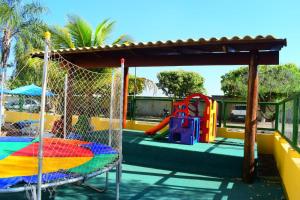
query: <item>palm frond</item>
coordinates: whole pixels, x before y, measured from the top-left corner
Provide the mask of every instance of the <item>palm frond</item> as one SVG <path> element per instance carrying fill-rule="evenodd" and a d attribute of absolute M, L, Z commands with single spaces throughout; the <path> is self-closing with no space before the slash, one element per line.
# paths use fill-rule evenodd
<path fill-rule="evenodd" d="M 109 19 L 106 19 L 97 26 L 95 33 L 94 45 L 97 46 L 99 46 L 105 44 L 106 41 L 111 33 L 113 29 L 113 27 L 115 23 L 114 21 L 110 21 Z"/>
<path fill-rule="evenodd" d="M 20 14 L 23 18 L 24 19 L 31 18 L 35 18 L 39 15 L 42 14 L 48 10 L 45 7 L 41 6 L 42 5 L 38 2 L 33 2 L 31 3 L 25 4 L 21 9 Z"/>
<path fill-rule="evenodd" d="M 110 19 L 106 19 L 104 20 L 99 24 L 97 25 L 94 35 L 93 46 L 98 46 L 102 45 L 103 41 L 102 35 L 101 33 L 103 28 L 109 20 Z"/>
<path fill-rule="evenodd" d="M 75 44 L 73 43 L 71 35 L 68 28 L 57 26 L 55 26 L 50 28 L 50 32 L 52 33 L 52 43 L 54 48 L 74 48 L 75 46 Z"/>
<path fill-rule="evenodd" d="M 80 17 L 76 15 L 69 15 L 68 18 L 68 23 L 66 26 L 66 28 L 68 28 L 75 46 L 82 47 L 87 47 L 92 45 L 91 40 L 92 42 L 92 29 L 90 25 L 84 20 Z"/>
<path fill-rule="evenodd" d="M 131 37 L 128 35 L 124 34 L 120 36 L 111 44 L 115 45 L 113 44 L 129 44 L 133 43 L 133 41 Z"/>
<path fill-rule="evenodd" d="M 8 4 L 3 1 L 0 1 L 0 24 L 2 24 L 10 18 L 10 14 L 12 11 L 12 10 L 9 6 Z"/>
<path fill-rule="evenodd" d="M 16 26 L 17 22 L 20 21 L 19 18 L 17 5 L 13 4 L 9 4 L 11 3 L 5 1 L 1 1 L 0 6 L 0 25 L 1 29 L 7 29 L 8 27 L 12 27 Z"/>

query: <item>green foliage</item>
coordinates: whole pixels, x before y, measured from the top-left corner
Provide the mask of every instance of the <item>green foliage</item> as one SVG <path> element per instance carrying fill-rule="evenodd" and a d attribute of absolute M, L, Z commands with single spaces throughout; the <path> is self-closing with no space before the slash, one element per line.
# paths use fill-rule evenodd
<path fill-rule="evenodd" d="M 102 22 L 98 24 L 94 31 L 89 23 L 79 16 L 75 15 L 69 15 L 67 24 L 63 27 L 59 26 L 54 26 L 50 28 L 52 35 L 52 42 L 53 48 L 57 49 L 64 48 L 87 47 L 95 46 L 99 46 L 107 44 L 107 39 L 111 36 L 115 22 L 108 19 L 103 20 Z M 128 35 L 123 34 L 116 39 L 112 44 L 120 44 L 129 43 L 132 41 Z M 111 71 L 111 68 L 100 68 L 95 71 L 104 72 Z"/>
<path fill-rule="evenodd" d="M 105 20 L 98 25 L 94 33 L 91 26 L 86 21 L 80 17 L 75 15 L 70 15 L 68 18 L 68 22 L 65 27 L 55 26 L 51 27 L 52 37 L 51 36 L 52 48 L 64 48 L 85 47 L 103 45 L 107 40 L 109 38 L 113 28 L 114 22 L 107 20 Z M 43 60 L 36 58 L 30 58 L 29 54 L 30 52 L 22 42 L 17 41 L 16 46 L 17 46 L 16 51 L 17 55 L 16 60 L 16 68 L 13 79 L 9 81 L 10 88 L 14 88 L 29 84 L 35 84 L 41 87 L 42 68 Z M 66 72 L 57 66 L 60 64 L 53 62 L 49 68 L 48 77 L 49 81 L 54 80 L 62 86 L 56 86 L 56 88 L 63 88 L 63 79 L 61 78 Z M 37 49 L 43 49 L 43 35 L 45 27 L 38 31 L 40 40 L 39 43 L 32 44 L 30 50 Z M 93 92 L 100 88 L 105 88 L 103 81 L 96 81 L 100 84 L 92 84 L 90 91 Z M 122 35 L 113 42 L 115 43 L 122 43 L 129 42 L 129 37 L 126 35 Z M 86 80 L 86 78 L 77 76 L 76 84 L 81 85 L 86 84 L 91 80 Z M 110 72 L 112 68 L 100 68 L 93 71 L 104 73 Z"/>
<path fill-rule="evenodd" d="M 41 87 L 42 85 L 43 61 L 42 59 L 38 58 L 28 58 L 27 62 L 25 65 L 21 66 L 17 65 L 17 70 L 15 71 L 14 78 L 9 80 L 8 83 L 9 88 L 13 89 L 19 87 L 26 85 L 33 84 L 34 84 Z M 67 70 L 62 69 L 57 62 L 51 62 L 50 60 L 48 70 L 48 82 L 52 83 L 56 83 L 55 85 L 51 84 L 47 84 L 49 89 L 57 92 L 62 92 L 57 90 L 59 87 L 62 91 L 64 87 L 64 77 L 67 72 L 65 71 Z M 54 87 L 56 88 L 51 88 Z"/>
<path fill-rule="evenodd" d="M 52 37 L 52 41 L 54 48 L 58 49 L 59 48 L 65 48 L 84 47 L 99 46 L 107 44 L 107 40 L 111 35 L 115 22 L 108 19 L 106 19 L 99 23 L 94 31 L 89 23 L 79 16 L 75 15 L 68 15 L 68 21 L 65 27 L 55 26 L 51 27 Z M 112 44 L 119 44 L 130 43 L 131 39 L 125 34 L 118 37 Z"/>
<path fill-rule="evenodd" d="M 77 122 L 74 126 L 73 128 L 76 133 L 80 134 L 85 135 L 90 131 L 92 131 L 91 123 L 90 122 L 90 118 L 88 116 L 84 115 L 80 115 Z"/>
<path fill-rule="evenodd" d="M 1 52 L 1 65 L 6 66 L 13 65 L 7 63 L 9 57 L 12 49 L 14 50 L 14 63 L 16 67 L 13 75 L 13 79 L 9 81 L 8 86 L 12 88 L 12 89 L 17 87 L 33 83 L 41 86 L 41 67 L 36 67 L 41 65 L 41 60 L 36 58 L 31 58 L 30 54 L 34 49 L 43 49 L 43 34 L 46 29 L 46 25 L 40 20 L 40 17 L 47 9 L 36 2 L 28 3 L 24 3 L 20 0 L 0 0 L 0 28 L 1 46 L 0 44 Z"/>
<path fill-rule="evenodd" d="M 144 78 L 138 77 L 135 78 L 133 75 L 130 75 L 129 78 L 129 84 L 128 89 L 129 95 L 137 94 L 141 94 L 143 91 L 145 87 L 144 84 Z"/>
<path fill-rule="evenodd" d="M 264 102 L 272 102 L 280 100 L 285 98 L 295 93 L 300 91 L 300 69 L 294 64 L 284 64 L 286 65 L 268 66 L 259 66 L 259 101 Z M 242 99 L 246 99 L 247 94 L 248 67 L 241 67 L 241 68 L 231 71 L 227 73 L 221 77 L 221 88 L 226 96 L 234 98 Z M 260 105 L 260 110 L 263 117 L 269 120 L 274 120 L 275 116 L 275 106 Z"/>
<path fill-rule="evenodd" d="M 27 63 L 28 64 L 22 65 L 23 62 L 18 62 L 16 68 L 16 69 L 13 75 L 13 78 L 7 81 L 7 84 L 9 88 L 14 89 L 25 85 L 34 84 L 38 86 L 42 86 L 42 68 L 43 62 L 42 60 L 38 58 L 33 58 L 35 59 L 28 58 Z"/>
<path fill-rule="evenodd" d="M 268 66 L 259 66 L 259 100 L 268 102 L 269 101 L 275 101 L 287 97 L 292 94 L 300 91 L 300 69 L 294 64 L 284 64 L 286 65 Z M 238 69 L 231 71 L 227 73 L 221 77 L 221 88 L 226 96 L 230 96 L 230 97 L 246 99 L 247 93 L 248 67 L 242 67 Z"/>
<path fill-rule="evenodd" d="M 132 75 L 129 75 L 129 82 L 128 91 L 129 95 L 134 95 L 134 94 L 138 95 L 143 93 L 142 92 L 145 90 L 143 89 L 154 90 L 155 93 L 157 89 L 156 84 L 149 80 L 143 77 L 136 77 Z"/>
<path fill-rule="evenodd" d="M 199 74 L 195 72 L 189 72 L 181 70 L 177 71 L 164 71 L 157 74 L 157 79 L 158 77 L 159 82 L 157 85 L 160 90 L 161 88 L 165 95 L 177 98 L 181 98 L 193 93 L 205 93 L 204 84 L 204 78 Z"/>
<path fill-rule="evenodd" d="M 38 47 L 42 44 L 41 35 L 46 25 L 40 20 L 40 16 L 47 10 L 37 2 L 28 3 L 24 3 L 20 0 L 0 0 L 0 46 L 1 54 L 0 58 L 2 66 L 8 66 L 7 64 L 9 56 L 10 56 L 11 48 L 14 47 L 15 59 L 16 63 L 24 61 L 24 56 L 26 57 L 30 51 L 36 47 Z"/>

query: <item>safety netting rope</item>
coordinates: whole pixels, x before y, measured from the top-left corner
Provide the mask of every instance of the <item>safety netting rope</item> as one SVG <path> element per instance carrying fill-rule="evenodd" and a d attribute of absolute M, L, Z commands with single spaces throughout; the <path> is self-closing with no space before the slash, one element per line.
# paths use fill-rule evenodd
<path fill-rule="evenodd" d="M 53 53 L 49 55 L 48 65 L 47 88 L 46 96 L 45 115 L 43 138 L 42 180 L 43 184 L 59 182 L 65 180 L 76 177 L 85 176 L 105 168 L 119 159 L 121 148 L 120 98 L 121 92 L 121 68 L 115 68 L 95 70 L 82 68 L 66 60 L 58 53 Z M 5 127 L 2 131 L 0 141 L 0 189 L 5 189 L 14 186 L 26 186 L 37 183 L 38 171 L 38 151 L 40 143 L 38 138 L 39 132 L 40 109 L 38 104 L 34 111 L 29 109 L 15 110 L 5 110 Z M 30 95 L 19 95 L 19 99 L 28 100 L 39 104 L 40 100 L 40 95 Z M 36 86 L 41 86 L 41 82 L 39 79 Z M 37 66 L 38 69 L 43 66 Z"/>

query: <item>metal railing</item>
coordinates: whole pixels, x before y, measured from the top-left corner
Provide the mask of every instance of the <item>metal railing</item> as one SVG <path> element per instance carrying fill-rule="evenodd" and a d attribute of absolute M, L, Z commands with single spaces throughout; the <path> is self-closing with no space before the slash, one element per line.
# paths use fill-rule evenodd
<path fill-rule="evenodd" d="M 300 124 L 299 120 L 300 114 L 300 93 L 278 102 L 259 102 L 257 113 L 258 126 L 257 129 L 263 131 L 277 131 L 291 144 L 293 148 L 300 152 Z M 167 97 L 155 97 L 133 96 L 129 96 L 128 101 L 128 111 L 127 115 L 129 120 L 137 120 L 159 122 L 166 116 L 167 112 L 171 113 L 172 105 L 173 101 L 178 101 L 183 99 L 175 99 Z M 218 104 L 217 126 L 226 128 L 245 129 L 246 105 L 246 101 L 217 100 Z"/>
<path fill-rule="evenodd" d="M 132 120 L 153 121 L 160 121 L 167 115 L 166 111 L 171 112 L 172 108 L 172 103 L 175 101 L 179 101 L 183 99 L 175 99 L 167 97 L 155 97 L 133 96 L 128 96 L 128 111 L 127 115 L 128 119 Z M 218 127 L 235 128 L 243 129 L 245 124 L 246 108 L 246 101 L 236 101 L 222 100 L 218 100 L 218 117 L 217 115 L 218 123 Z M 268 130 L 272 131 L 276 130 L 276 107 L 277 103 L 261 102 L 259 105 L 259 111 L 258 109 L 259 117 L 259 123 L 258 130 Z M 266 107 L 270 110 L 269 113 L 271 112 L 271 118 L 266 119 L 264 115 L 260 114 Z"/>
<path fill-rule="evenodd" d="M 299 94 L 292 96 L 278 103 L 278 114 L 277 118 L 278 122 L 276 129 L 281 135 L 283 137 L 289 142 L 292 147 L 300 153 L 300 136 L 299 131 L 300 131 L 299 127 L 300 123 L 299 119 L 300 111 L 299 102 L 300 104 L 300 94 Z"/>

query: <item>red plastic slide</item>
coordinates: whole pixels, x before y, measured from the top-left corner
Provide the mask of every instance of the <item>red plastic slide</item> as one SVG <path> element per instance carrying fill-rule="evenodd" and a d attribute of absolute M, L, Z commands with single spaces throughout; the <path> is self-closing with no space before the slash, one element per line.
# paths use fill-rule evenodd
<path fill-rule="evenodd" d="M 166 117 L 164 120 L 154 127 L 150 128 L 149 130 L 145 131 L 145 134 L 150 135 L 155 135 L 156 133 L 157 132 L 162 129 L 167 125 L 168 125 L 169 121 L 170 121 L 170 117 Z"/>

